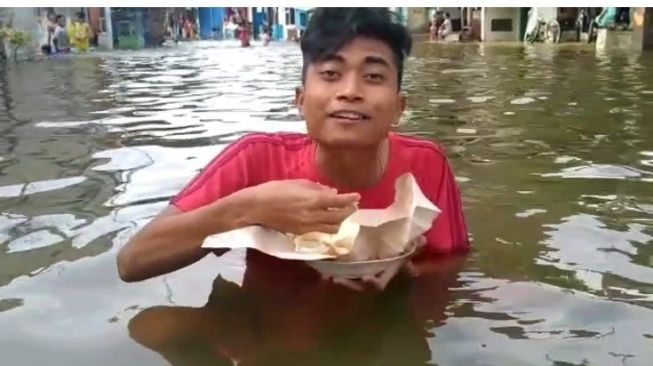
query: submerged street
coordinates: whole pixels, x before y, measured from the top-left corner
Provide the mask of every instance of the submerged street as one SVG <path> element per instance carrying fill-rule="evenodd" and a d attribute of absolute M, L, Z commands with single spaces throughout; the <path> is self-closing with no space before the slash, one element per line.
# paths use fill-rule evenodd
<path fill-rule="evenodd" d="M 352 322 L 345 328 L 355 340 L 381 335 L 378 345 L 362 342 L 357 351 L 344 351 L 352 341 L 330 346 L 342 351 L 336 363 L 322 348 L 279 355 L 274 342 L 265 343 L 271 353 L 268 365 L 308 364 L 308 360 L 341 365 L 375 364 L 504 365 L 648 365 L 653 355 L 653 129 L 653 59 L 647 54 L 595 51 L 591 45 L 417 44 L 406 65 L 405 88 L 409 107 L 398 130 L 436 140 L 445 147 L 459 182 L 474 248 L 463 265 L 432 278 L 433 295 L 410 312 L 402 311 L 403 298 L 412 298 L 415 287 L 407 286 L 385 297 L 378 318 L 386 323 Z M 301 54 L 297 44 L 273 42 L 269 47 L 240 48 L 236 41 L 200 42 L 169 48 L 55 57 L 44 61 L 15 63 L 0 69 L 0 353 L 5 364 L 112 365 L 162 365 L 162 356 L 181 364 L 200 364 L 212 346 L 201 342 L 179 345 L 179 352 L 160 356 L 130 338 L 129 321 L 143 310 L 155 306 L 204 307 L 216 276 L 239 284 L 244 270 L 243 252 L 232 252 L 220 258 L 213 257 L 173 274 L 136 284 L 122 284 L 115 270 L 116 251 L 227 144 L 250 131 L 304 131 L 304 125 L 292 104 L 295 88 L 301 84 Z M 235 342 L 249 340 L 235 322 L 222 329 Z M 264 325 L 255 339 L 284 338 Z M 229 303 L 231 290 L 220 292 L 221 301 Z M 189 315 L 173 321 L 193 321 Z"/>

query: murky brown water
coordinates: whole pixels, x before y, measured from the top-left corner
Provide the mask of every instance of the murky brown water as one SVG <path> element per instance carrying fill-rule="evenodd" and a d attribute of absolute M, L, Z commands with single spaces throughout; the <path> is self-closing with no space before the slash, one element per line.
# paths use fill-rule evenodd
<path fill-rule="evenodd" d="M 232 364 L 215 355 L 226 354 L 247 364 L 248 356 L 258 355 L 260 364 L 419 365 L 649 365 L 653 354 L 653 123 L 653 59 L 650 55 L 600 54 L 585 46 L 523 48 L 503 45 L 419 45 L 406 71 L 410 108 L 401 127 L 404 132 L 438 139 L 446 146 L 460 182 L 475 249 L 463 265 L 410 284 L 400 284 L 380 298 L 338 296 L 334 305 L 363 311 L 334 328 L 325 325 L 319 312 L 302 302 L 268 302 L 263 310 L 226 281 L 241 282 L 244 253 L 233 252 L 220 259 L 212 257 L 177 273 L 136 284 L 122 284 L 117 277 L 114 260 L 117 249 L 226 144 L 248 131 L 304 130 L 290 102 L 301 71 L 298 46 L 276 44 L 268 48 L 241 49 L 228 43 L 198 43 L 177 48 L 60 59 L 15 65 L 0 73 L 0 353 L 3 365 L 162 365 L 165 357 L 176 365 Z M 179 340 L 166 343 L 155 337 L 173 331 Z M 220 273 L 212 299 L 205 308 L 214 281 Z M 160 351 L 155 352 L 136 343 L 135 339 Z"/>

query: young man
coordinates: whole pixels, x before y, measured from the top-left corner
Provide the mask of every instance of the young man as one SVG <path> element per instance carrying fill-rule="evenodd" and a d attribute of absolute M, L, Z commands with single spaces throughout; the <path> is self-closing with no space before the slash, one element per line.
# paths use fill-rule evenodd
<path fill-rule="evenodd" d="M 62 15 L 57 15 L 56 20 L 57 25 L 54 32 L 54 41 L 55 49 L 57 53 L 65 53 L 70 52 L 70 48 L 67 31 L 65 27 L 66 25 L 65 17 Z"/>
<path fill-rule="evenodd" d="M 172 200 L 170 205 L 127 243 L 118 254 L 118 267 L 121 278 L 126 281 L 136 281 L 171 272 L 195 262 L 208 253 L 200 244 L 209 235 L 256 224 L 280 231 L 298 234 L 312 231 L 336 232 L 341 222 L 358 208 L 384 208 L 393 202 L 395 180 L 405 172 L 411 172 L 427 197 L 443 211 L 425 235 L 427 252 L 446 254 L 467 249 L 469 244 L 458 189 L 451 169 L 441 148 L 429 141 L 390 133 L 391 126 L 397 122 L 405 107 L 405 98 L 400 89 L 404 62 L 411 49 L 411 38 L 405 27 L 392 21 L 388 10 L 381 8 L 323 8 L 315 11 L 301 43 L 303 55 L 302 87 L 296 93 L 297 107 L 306 120 L 308 135 L 285 133 L 268 134 L 256 133 L 245 136 L 224 150 Z M 269 268 L 296 267 L 298 262 L 283 261 L 255 251 L 248 251 L 248 272 Z M 356 289 L 368 284 L 381 289 L 399 272 L 399 268 L 393 268 L 362 284 L 351 281 L 343 284 Z M 279 281 L 308 281 L 305 275 L 279 275 Z M 263 276 L 268 281 L 274 281 L 272 276 Z"/>
<path fill-rule="evenodd" d="M 438 33 L 441 40 L 446 40 L 446 38 L 452 31 L 452 24 L 450 19 L 450 15 L 448 12 L 444 14 L 444 19 Z"/>

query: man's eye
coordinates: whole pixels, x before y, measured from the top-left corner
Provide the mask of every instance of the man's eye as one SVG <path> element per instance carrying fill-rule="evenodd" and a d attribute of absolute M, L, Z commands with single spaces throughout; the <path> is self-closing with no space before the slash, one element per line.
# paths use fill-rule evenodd
<path fill-rule="evenodd" d="M 371 81 L 379 82 L 384 80 L 385 78 L 383 74 L 375 73 L 370 73 L 366 75 L 365 78 Z"/>
<path fill-rule="evenodd" d="M 332 80 L 336 78 L 337 78 L 338 74 L 339 73 L 333 70 L 325 70 L 320 72 L 320 75 L 324 78 L 328 80 Z"/>

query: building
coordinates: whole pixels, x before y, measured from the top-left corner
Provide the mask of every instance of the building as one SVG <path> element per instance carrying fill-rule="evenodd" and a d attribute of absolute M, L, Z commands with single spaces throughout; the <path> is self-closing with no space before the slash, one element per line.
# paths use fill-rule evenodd
<path fill-rule="evenodd" d="M 199 34 L 201 39 L 224 39 L 224 29 L 226 14 L 227 16 L 226 8 L 222 7 L 203 7 L 199 9 Z"/>
<path fill-rule="evenodd" d="M 408 25 L 408 8 L 404 7 L 393 7 L 395 8 L 390 8 L 391 11 L 395 13 L 396 19 L 397 22 L 406 26 Z"/>
<path fill-rule="evenodd" d="M 481 33 L 480 40 L 486 42 L 516 42 L 524 38 L 521 29 L 525 29 L 528 15 L 522 10 L 529 8 L 506 7 L 482 7 L 480 16 L 481 22 Z"/>
<path fill-rule="evenodd" d="M 560 41 L 575 41 L 577 37 L 575 26 L 579 8 L 575 7 L 523 7 L 519 8 L 513 7 L 487 7 L 481 9 L 481 40 L 487 42 L 494 42 L 498 41 L 507 42 L 514 42 L 523 41 L 530 15 L 547 23 L 552 20 L 557 20 L 561 32 Z"/>
<path fill-rule="evenodd" d="M 254 28 L 254 37 L 258 39 L 260 32 L 260 28 L 264 23 L 268 26 L 271 32 L 271 38 L 274 40 L 295 40 L 300 38 L 308 23 L 309 15 L 309 8 L 281 7 L 256 7 L 251 9 L 252 18 L 250 18 Z"/>
<path fill-rule="evenodd" d="M 15 7 L 0 8 L 0 23 L 4 26 L 28 33 L 31 41 L 19 50 L 19 57 L 31 58 L 41 53 L 41 46 L 47 43 L 47 32 L 46 27 L 48 14 L 63 15 L 68 23 L 75 19 L 78 14 L 82 14 L 88 21 L 89 17 L 88 8 L 78 7 L 67 8 L 49 7 Z M 12 49 L 5 45 L 4 49 L 8 51 Z M 95 40 L 91 40 L 93 44 Z"/>
<path fill-rule="evenodd" d="M 111 8 L 107 7 L 95 7 L 93 8 L 88 8 L 88 19 L 89 25 L 97 37 L 96 41 L 98 49 L 107 50 L 111 50 L 114 48 L 113 37 L 113 30 L 111 16 Z"/>
<path fill-rule="evenodd" d="M 428 32 L 429 22 L 430 21 L 428 8 L 413 7 L 411 8 L 407 8 L 407 26 L 410 31 L 414 33 L 424 33 Z"/>

